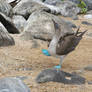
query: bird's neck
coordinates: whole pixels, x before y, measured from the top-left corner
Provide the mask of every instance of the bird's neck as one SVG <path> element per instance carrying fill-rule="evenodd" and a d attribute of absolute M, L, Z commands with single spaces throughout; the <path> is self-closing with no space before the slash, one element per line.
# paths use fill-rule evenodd
<path fill-rule="evenodd" d="M 48 49 L 51 55 L 57 54 L 56 53 L 56 47 L 58 43 L 58 37 L 54 36 L 51 42 L 50 43 L 49 48 Z"/>

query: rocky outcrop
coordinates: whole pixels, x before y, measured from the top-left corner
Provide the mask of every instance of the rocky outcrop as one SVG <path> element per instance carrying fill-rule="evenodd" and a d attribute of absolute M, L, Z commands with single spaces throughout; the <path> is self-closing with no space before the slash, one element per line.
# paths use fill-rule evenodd
<path fill-rule="evenodd" d="M 64 29 L 66 33 L 67 32 L 73 32 L 72 29 L 71 24 L 70 26 L 70 22 L 63 20 L 63 19 L 53 15 L 46 12 L 41 11 L 37 11 L 33 13 L 32 13 L 27 21 L 27 25 L 24 30 L 24 31 L 21 35 L 22 38 L 24 39 L 31 40 L 32 38 L 32 37 L 36 39 L 47 40 L 51 40 L 54 34 L 55 30 L 57 30 L 55 26 L 54 25 L 53 21 L 51 20 L 53 20 L 59 25 L 60 29 L 61 31 L 62 29 L 62 36 L 64 33 Z"/>

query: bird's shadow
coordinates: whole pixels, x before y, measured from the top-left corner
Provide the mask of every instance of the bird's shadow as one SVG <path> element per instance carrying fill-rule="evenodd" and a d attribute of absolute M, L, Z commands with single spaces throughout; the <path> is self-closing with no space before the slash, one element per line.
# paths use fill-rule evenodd
<path fill-rule="evenodd" d="M 82 77 L 76 74 L 68 73 L 60 70 L 54 69 L 44 69 L 46 70 L 42 70 L 38 75 L 36 78 L 36 82 L 39 83 L 43 83 L 52 81 L 53 82 L 57 82 L 67 84 L 75 84 L 80 85 L 85 83 L 85 78 Z"/>

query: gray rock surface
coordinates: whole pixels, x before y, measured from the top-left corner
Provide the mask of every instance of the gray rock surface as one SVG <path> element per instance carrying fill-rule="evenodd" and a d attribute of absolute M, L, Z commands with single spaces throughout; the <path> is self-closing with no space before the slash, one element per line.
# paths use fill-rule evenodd
<path fill-rule="evenodd" d="M 21 34 L 21 38 L 22 36 L 23 38 L 28 40 L 32 40 L 32 37 L 36 39 L 47 40 L 51 40 L 53 36 L 55 31 L 55 27 L 56 27 L 53 22 L 52 19 L 57 23 L 62 31 L 62 35 L 64 35 L 64 34 L 69 32 L 69 33 L 73 32 L 72 29 L 72 28 L 69 22 L 64 20 L 63 19 L 53 15 L 46 12 L 41 11 L 37 11 L 33 13 L 32 13 L 28 20 L 27 21 L 27 25 L 24 30 L 25 31 Z"/>
<path fill-rule="evenodd" d="M 14 25 L 11 19 L 3 14 L 4 13 L 0 13 L 0 21 L 5 27 L 9 33 L 19 33 L 19 31 Z"/>
<path fill-rule="evenodd" d="M 62 71 L 54 69 L 46 69 L 42 71 L 40 72 L 42 73 L 39 73 L 36 79 L 36 82 L 39 83 L 50 82 L 50 81 L 63 83 L 66 84 L 84 84 L 85 82 L 85 78 L 82 77 L 76 74 L 72 74 Z"/>
<path fill-rule="evenodd" d="M 23 16 L 18 15 L 14 15 L 16 16 L 13 16 L 12 20 L 16 28 L 21 32 L 22 32 L 27 25 L 27 21 L 26 20 Z"/>
<path fill-rule="evenodd" d="M 92 65 L 87 65 L 89 66 L 84 67 L 84 70 L 92 71 Z"/>
<path fill-rule="evenodd" d="M 61 0 L 46 0 L 43 2 L 51 5 L 56 5 L 57 3 L 61 3 Z"/>
<path fill-rule="evenodd" d="M 14 39 L 10 36 L 6 29 L 1 23 L 0 21 L 0 46 L 8 46 L 16 44 L 15 43 Z"/>
<path fill-rule="evenodd" d="M 6 1 L 7 0 L 0 0 L 0 12 L 4 13 L 5 15 L 11 17 L 13 13 L 12 8 Z"/>
<path fill-rule="evenodd" d="M 28 18 L 30 14 L 37 10 L 40 10 L 49 9 L 43 5 L 42 5 L 39 3 L 37 3 L 41 1 L 36 2 L 38 1 L 32 0 L 23 0 L 19 2 L 13 9 L 14 14 L 21 15 L 25 17 L 26 18 Z"/>
<path fill-rule="evenodd" d="M 25 0 L 21 1 L 15 6 L 13 10 L 14 14 L 21 15 L 25 17 L 26 18 L 28 18 L 29 15 L 35 11 L 39 10 L 43 10 L 54 14 L 60 14 L 64 16 L 70 16 L 71 17 L 76 15 L 80 12 L 80 8 L 77 7 L 76 4 L 75 4 L 72 2 L 68 1 L 64 1 L 56 2 L 56 4 L 54 5 L 50 4 L 43 2 L 45 3 L 35 0 Z"/>
<path fill-rule="evenodd" d="M 83 24 L 87 25 L 92 26 L 92 23 L 90 23 L 86 21 L 82 21 L 82 25 Z"/>
<path fill-rule="evenodd" d="M 8 77 L 10 78 L 6 78 L 0 79 L 0 92 L 30 92 L 30 89 L 26 86 L 28 85 L 26 85 L 22 82 L 23 81 L 18 78 L 13 77 L 15 78 L 11 77 Z"/>

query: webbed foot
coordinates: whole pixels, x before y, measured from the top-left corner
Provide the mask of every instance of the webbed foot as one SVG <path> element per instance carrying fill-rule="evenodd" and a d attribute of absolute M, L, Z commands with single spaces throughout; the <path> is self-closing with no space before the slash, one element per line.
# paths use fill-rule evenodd
<path fill-rule="evenodd" d="M 58 66 L 54 66 L 55 69 L 61 69 L 61 65 L 56 65 Z"/>

